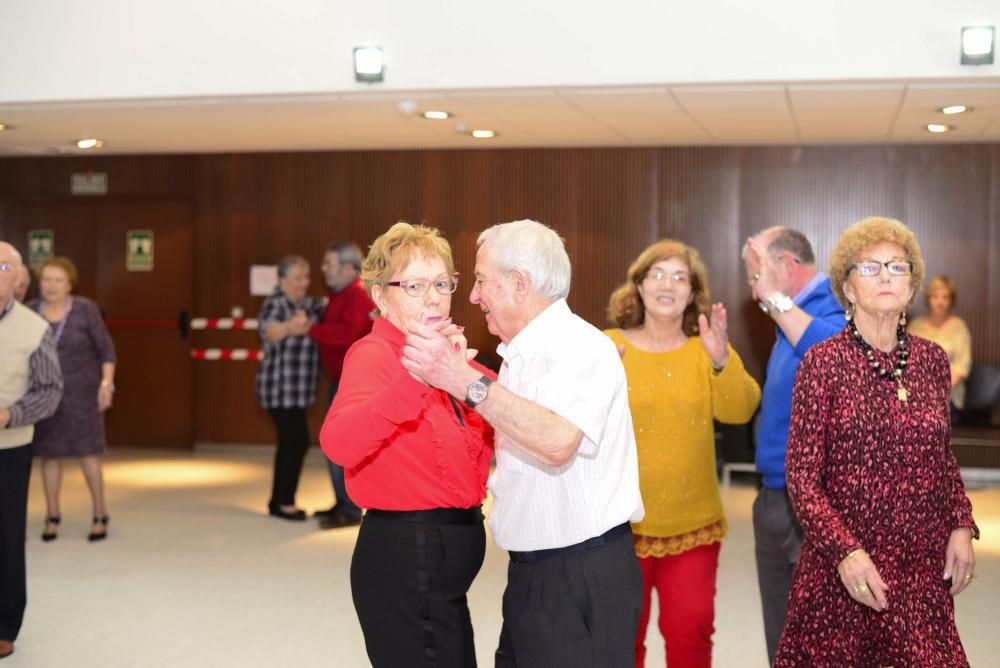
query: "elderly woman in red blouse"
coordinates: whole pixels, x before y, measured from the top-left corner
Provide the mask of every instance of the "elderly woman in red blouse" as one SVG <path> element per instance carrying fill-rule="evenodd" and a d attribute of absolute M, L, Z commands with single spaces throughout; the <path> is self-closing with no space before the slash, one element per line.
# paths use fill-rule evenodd
<path fill-rule="evenodd" d="M 958 668 L 969 665 L 956 630 L 953 598 L 973 582 L 975 561 L 971 540 L 979 535 L 950 444 L 949 397 L 952 383 L 947 355 L 938 345 L 906 333 L 904 313 L 919 289 L 925 266 L 914 234 L 897 220 L 868 217 L 844 231 L 829 263 L 831 283 L 838 300 L 847 307 L 848 326 L 837 336 L 814 346 L 803 359 L 795 382 L 786 464 L 789 495 L 805 535 L 789 598 L 788 616 L 775 661 L 775 667 L 837 667 L 928 666 Z"/>
<path fill-rule="evenodd" d="M 413 378 L 400 364 L 409 327 L 419 323 L 440 328 L 460 350 L 466 346 L 460 328 L 450 322 L 449 312 L 457 281 L 450 245 L 435 228 L 398 222 L 375 241 L 362 265 L 362 278 L 379 310 L 371 333 L 354 344 L 346 355 L 340 388 L 321 431 L 320 442 L 329 459 L 345 467 L 347 488 L 352 499 L 366 509 L 351 565 L 352 596 L 374 668 L 426 665 L 465 667 L 477 666 L 466 593 L 484 561 L 485 534 L 481 509 L 493 446 L 493 430 L 467 405 Z M 482 373 L 495 379 L 493 372 L 481 367 Z"/>

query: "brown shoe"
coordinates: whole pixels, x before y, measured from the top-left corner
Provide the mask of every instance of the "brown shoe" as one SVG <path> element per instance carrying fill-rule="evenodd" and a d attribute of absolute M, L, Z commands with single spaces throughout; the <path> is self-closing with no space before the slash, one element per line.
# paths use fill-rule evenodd
<path fill-rule="evenodd" d="M 0 659 L 4 658 L 11 655 L 14 651 L 14 645 L 13 641 L 5 640 L 0 640 Z"/>
<path fill-rule="evenodd" d="M 361 518 L 349 516 L 338 510 L 334 510 L 332 515 L 322 516 L 319 521 L 319 525 L 320 529 L 330 529 L 357 526 L 361 524 Z"/>

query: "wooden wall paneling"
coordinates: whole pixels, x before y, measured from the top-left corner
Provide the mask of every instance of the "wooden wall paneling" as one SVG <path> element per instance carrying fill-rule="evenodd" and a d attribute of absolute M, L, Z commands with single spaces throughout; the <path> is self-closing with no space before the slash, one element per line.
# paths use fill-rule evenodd
<path fill-rule="evenodd" d="M 25 158 L 0 160 L 0 234 L 24 245 L 26 213 L 15 208 L 30 202 L 74 206 L 85 199 L 68 197 L 69 173 L 88 170 L 108 171 L 113 198 L 162 199 L 167 196 L 190 202 L 194 220 L 193 315 L 224 316 L 236 305 L 253 317 L 261 300 L 248 295 L 248 268 L 255 263 L 275 263 L 286 251 L 302 254 L 314 264 L 314 295 L 324 293 L 318 266 L 325 244 L 346 237 L 366 247 L 396 220 L 424 221 L 441 228 L 452 244 L 462 281 L 453 301 L 454 317 L 464 321 L 471 344 L 492 353 L 497 340 L 486 331 L 480 310 L 468 303 L 478 233 L 491 224 L 530 217 L 550 225 L 565 237 L 575 270 L 570 305 L 600 328 L 605 326 L 604 311 L 610 291 L 623 279 L 628 264 L 648 243 L 670 235 L 698 247 L 709 268 L 714 298 L 729 307 L 731 340 L 759 378 L 773 339 L 773 324 L 750 302 L 739 252 L 745 237 L 775 223 L 801 228 L 814 242 L 820 267 L 825 269 L 832 246 L 845 226 L 869 214 L 892 215 L 915 227 L 932 270 L 949 266 L 960 287 L 959 313 L 970 323 L 976 360 L 1000 365 L 1000 338 L 993 324 L 1000 305 L 997 271 L 1000 242 L 1000 145 L 953 146 L 741 147 L 359 152 L 240 155 Z M 254 363 L 199 363 L 195 367 L 195 440 L 271 443 L 274 434 L 268 416 L 256 406 L 253 389 Z M 257 347 L 254 332 L 202 332 L 191 339 L 198 345 Z M 73 221 L 73 213 L 59 213 L 58 220 Z"/>
<path fill-rule="evenodd" d="M 426 162 L 425 199 L 426 223 L 440 229 L 449 242 L 459 277 L 459 285 L 452 297 L 451 314 L 455 322 L 464 326 L 469 346 L 478 350 L 480 355 L 489 359 L 494 366 L 499 363 L 495 351 L 497 339 L 488 332 L 480 307 L 472 304 L 469 299 L 475 280 L 476 242 L 481 231 L 492 224 L 491 207 L 494 186 L 489 178 L 495 157 L 493 153 L 482 151 L 433 151 L 428 154 Z"/>
<path fill-rule="evenodd" d="M 990 219 L 991 191 L 997 175 L 992 172 L 992 157 L 989 147 L 974 147 L 949 146 L 933 153 L 914 146 L 911 150 L 913 157 L 906 164 L 905 192 L 906 208 L 904 221 L 912 228 L 922 249 L 926 264 L 926 281 L 936 274 L 946 274 L 956 282 L 958 294 L 956 313 L 970 324 L 974 359 L 991 359 L 989 352 L 985 349 L 994 336 L 986 329 L 992 325 L 989 320 L 972 317 L 981 304 L 989 303 L 995 289 L 996 264 L 1000 257 L 1000 249 L 990 243 L 995 231 Z M 924 292 L 917 297 L 913 314 L 926 313 Z"/>
<path fill-rule="evenodd" d="M 573 310 L 599 328 L 611 327 L 606 312 L 611 293 L 625 280 L 628 267 L 640 250 L 650 243 L 655 212 L 654 182 L 649 176 L 655 153 L 654 149 L 604 149 L 588 156 L 581 162 L 576 229 L 567 239 L 574 276 L 569 302 Z"/>

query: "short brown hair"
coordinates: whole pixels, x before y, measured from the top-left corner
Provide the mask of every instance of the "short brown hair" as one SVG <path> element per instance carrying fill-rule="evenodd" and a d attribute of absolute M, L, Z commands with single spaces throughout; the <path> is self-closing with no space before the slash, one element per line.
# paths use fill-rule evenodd
<path fill-rule="evenodd" d="M 644 322 L 645 310 L 639 290 L 639 286 L 645 278 L 654 263 L 676 257 L 688 265 L 691 275 L 692 302 L 686 306 L 683 316 L 682 329 L 687 336 L 698 335 L 698 316 L 702 314 L 708 315 L 710 308 L 710 293 L 707 272 L 697 250 L 679 241 L 669 239 L 665 239 L 648 246 L 631 264 L 627 273 L 627 281 L 614 291 L 609 300 L 607 314 L 610 322 L 620 328 L 627 329 L 637 327 Z"/>
<path fill-rule="evenodd" d="M 361 266 L 361 277 L 369 294 L 373 285 L 383 286 L 394 274 L 408 266 L 418 254 L 430 258 L 440 258 L 444 263 L 450 276 L 455 274 L 454 262 L 450 245 L 438 229 L 424 225 L 413 225 L 404 221 L 396 223 L 374 241 Z"/>
<path fill-rule="evenodd" d="M 929 304 L 930 297 L 932 292 L 939 289 L 943 289 L 947 292 L 949 299 L 949 308 L 954 307 L 957 299 L 957 291 L 955 282 L 949 277 L 945 275 L 936 275 L 929 280 L 925 292 L 925 303 Z"/>
<path fill-rule="evenodd" d="M 919 245 L 913 232 L 899 220 L 882 217 L 868 217 L 849 226 L 841 235 L 831 255 L 829 271 L 832 290 L 840 303 L 846 307 L 849 303 L 843 289 L 850 271 L 864 250 L 874 245 L 884 242 L 895 244 L 903 249 L 906 257 L 912 264 L 911 284 L 913 288 L 913 296 L 910 301 L 911 306 L 920 289 L 925 274 L 925 265 Z"/>
<path fill-rule="evenodd" d="M 37 268 L 35 272 L 39 282 L 45 268 L 50 267 L 55 267 L 63 270 L 67 275 L 71 288 L 75 288 L 78 282 L 78 271 L 74 263 L 68 257 L 62 256 L 52 256 L 42 261 Z"/>

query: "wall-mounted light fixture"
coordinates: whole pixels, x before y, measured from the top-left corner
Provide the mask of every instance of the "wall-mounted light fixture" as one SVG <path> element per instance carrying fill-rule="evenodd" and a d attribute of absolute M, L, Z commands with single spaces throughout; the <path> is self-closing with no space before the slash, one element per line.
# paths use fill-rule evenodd
<path fill-rule="evenodd" d="M 975 27 L 962 27 L 961 32 L 961 65 L 986 65 L 994 63 L 995 28 L 991 26 L 977 26 Z"/>
<path fill-rule="evenodd" d="M 384 58 L 382 48 L 370 46 L 368 47 L 355 47 L 353 51 L 354 61 L 354 68 L 356 81 L 370 83 L 382 82 L 384 77 Z"/>

